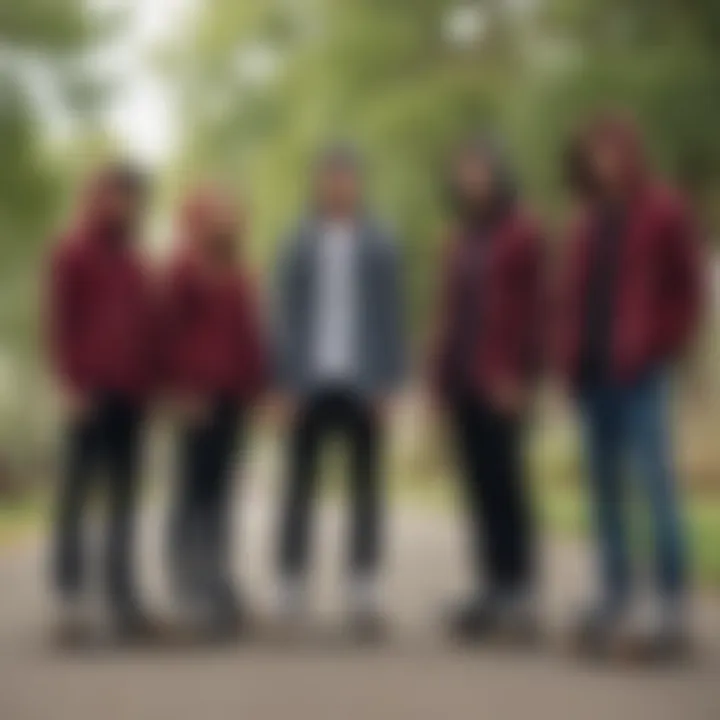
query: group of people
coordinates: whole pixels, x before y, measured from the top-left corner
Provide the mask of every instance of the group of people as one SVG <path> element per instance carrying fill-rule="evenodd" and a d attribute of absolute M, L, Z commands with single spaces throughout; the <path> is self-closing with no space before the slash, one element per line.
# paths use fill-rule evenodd
<path fill-rule="evenodd" d="M 277 544 L 281 610 L 285 618 L 298 618 L 306 607 L 309 536 L 321 448 L 329 437 L 339 433 L 348 444 L 350 461 L 349 604 L 351 627 L 365 634 L 380 629 L 377 577 L 381 558 L 383 429 L 407 370 L 401 255 L 389 232 L 370 212 L 360 158 L 352 148 L 341 144 L 321 151 L 312 169 L 309 211 L 280 249 L 270 319 L 262 313 L 243 258 L 246 218 L 221 192 L 205 189 L 190 193 L 180 211 L 175 249 L 162 272 L 150 272 L 137 241 L 148 195 L 145 178 L 131 166 L 110 165 L 95 176 L 85 192 L 80 219 L 53 250 L 49 312 L 52 359 L 64 402 L 65 461 L 57 513 L 54 572 L 64 617 L 78 617 L 86 583 L 81 527 L 98 468 L 104 470 L 109 498 L 105 568 L 110 609 L 120 631 L 133 635 L 149 628 L 133 575 L 133 523 L 139 490 L 139 456 L 147 415 L 158 402 L 171 408 L 178 446 L 168 541 L 170 576 L 178 601 L 218 631 L 234 629 L 247 615 L 231 576 L 229 535 L 233 468 L 253 412 L 266 399 L 286 433 L 287 464 Z M 568 142 L 565 170 L 576 208 L 559 273 L 550 273 L 544 234 L 524 202 L 511 165 L 500 146 L 482 137 L 463 143 L 451 157 L 444 183 L 450 216 L 434 337 L 426 383 L 432 406 L 447 423 L 456 444 L 459 477 L 469 521 L 473 593 L 450 615 L 450 630 L 458 637 L 481 639 L 501 627 L 533 628 L 537 574 L 535 528 L 522 452 L 530 405 L 540 373 L 557 370 L 580 413 L 600 564 L 600 592 L 578 624 L 578 637 L 593 644 L 612 643 L 627 630 L 635 598 L 623 502 L 627 485 L 625 460 L 631 456 L 649 507 L 655 538 L 658 609 L 650 638 L 665 645 L 678 643 L 685 631 L 686 559 L 670 442 L 668 386 L 674 364 L 692 337 L 701 308 L 700 245 L 686 201 L 651 172 L 636 127 L 615 114 L 591 119 Z"/>

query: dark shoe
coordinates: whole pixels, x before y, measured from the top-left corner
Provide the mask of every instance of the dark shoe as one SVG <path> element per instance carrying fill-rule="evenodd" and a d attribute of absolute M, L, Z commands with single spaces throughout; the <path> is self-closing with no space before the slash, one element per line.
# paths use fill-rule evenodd
<path fill-rule="evenodd" d="M 622 628 L 625 614 L 623 606 L 614 604 L 601 604 L 592 607 L 582 613 L 573 633 L 573 646 L 582 653 L 598 657 L 606 656 L 617 651 L 622 633 Z"/>
<path fill-rule="evenodd" d="M 498 616 L 496 633 L 499 640 L 518 646 L 529 647 L 536 645 L 541 639 L 541 631 L 536 611 L 531 601 L 525 597 L 512 597 L 498 604 Z"/>
<path fill-rule="evenodd" d="M 690 638 L 684 631 L 672 629 L 663 629 L 646 637 L 637 639 L 630 649 L 631 656 L 639 661 L 656 662 L 671 662 L 683 659 L 689 655 L 691 648 Z"/>
<path fill-rule="evenodd" d="M 350 618 L 350 635 L 357 641 L 363 643 L 374 643 L 380 641 L 386 636 L 387 630 L 387 626 L 384 617 L 378 610 L 372 609 L 365 609 L 353 611 Z"/>
<path fill-rule="evenodd" d="M 83 602 L 79 600 L 63 600 L 57 611 L 57 616 L 53 630 L 53 636 L 55 641 L 59 646 L 72 648 L 77 647 L 82 647 L 90 643 L 93 635 L 88 611 Z"/>
<path fill-rule="evenodd" d="M 114 609 L 112 618 L 114 635 L 119 641 L 140 642 L 148 642 L 158 639 L 161 634 L 161 629 L 157 622 L 153 620 L 138 605 L 133 604 Z"/>
<path fill-rule="evenodd" d="M 452 612 L 448 624 L 449 634 L 455 639 L 464 642 L 476 642 L 486 638 L 499 627 L 500 615 L 497 603 L 491 598 L 472 599 Z"/>
<path fill-rule="evenodd" d="M 236 596 L 229 594 L 216 599 L 212 604 L 210 611 L 206 628 L 207 635 L 211 638 L 219 640 L 236 638 L 246 630 L 247 613 L 246 609 Z"/>
<path fill-rule="evenodd" d="M 690 649 L 690 640 L 683 613 L 678 609 L 671 606 L 658 608 L 650 617 L 630 628 L 623 638 L 621 650 L 627 659 L 645 662 L 671 662 L 686 656 Z"/>

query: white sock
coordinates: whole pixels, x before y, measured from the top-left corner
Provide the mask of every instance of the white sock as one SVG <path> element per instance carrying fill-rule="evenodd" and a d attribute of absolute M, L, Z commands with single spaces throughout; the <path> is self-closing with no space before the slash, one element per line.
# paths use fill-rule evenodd
<path fill-rule="evenodd" d="M 280 590 L 280 611 L 287 616 L 296 616 L 301 614 L 305 611 L 307 603 L 307 587 L 304 577 L 293 577 L 282 578 Z"/>
<path fill-rule="evenodd" d="M 353 576 L 350 581 L 350 604 L 353 611 L 358 612 L 373 612 L 377 610 L 379 601 L 379 594 L 376 579 L 373 575 L 362 574 Z"/>

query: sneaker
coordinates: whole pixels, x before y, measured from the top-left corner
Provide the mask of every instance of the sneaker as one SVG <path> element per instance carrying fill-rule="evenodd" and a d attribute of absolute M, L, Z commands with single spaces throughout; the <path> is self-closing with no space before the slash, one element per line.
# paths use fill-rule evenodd
<path fill-rule="evenodd" d="M 488 595 L 484 597 L 473 597 L 452 611 L 448 623 L 448 629 L 451 636 L 456 639 L 465 642 L 475 642 L 486 638 L 499 627 L 500 617 L 500 611 L 496 598 Z"/>
<path fill-rule="evenodd" d="M 230 585 L 223 585 L 211 601 L 207 618 L 207 629 L 210 634 L 218 639 L 235 637 L 244 629 L 247 618 L 244 606 Z"/>
<path fill-rule="evenodd" d="M 534 599 L 526 593 L 515 593 L 502 599 L 498 604 L 498 611 L 497 630 L 502 639 L 526 645 L 535 644 L 540 638 L 540 629 Z"/>
<path fill-rule="evenodd" d="M 639 615 L 634 624 L 628 627 L 624 640 L 624 649 L 631 658 L 642 660 L 655 661 L 676 659 L 688 650 L 690 643 L 684 610 L 678 602 L 661 601 L 646 608 L 644 613 Z"/>
<path fill-rule="evenodd" d="M 604 655 L 615 650 L 622 636 L 627 616 L 626 609 L 623 604 L 602 602 L 591 606 L 581 614 L 574 630 L 574 643 L 580 651 L 594 655 Z"/>
<path fill-rule="evenodd" d="M 350 631 L 355 638 L 361 641 L 375 641 L 381 638 L 385 633 L 385 622 L 380 608 L 378 586 L 375 576 L 365 574 L 353 576 L 349 586 L 349 594 L 348 603 L 349 609 Z"/>
<path fill-rule="evenodd" d="M 90 633 L 90 624 L 89 610 L 86 602 L 81 598 L 61 598 L 56 609 L 56 617 L 54 623 L 54 632 L 56 640 L 62 645 L 74 646 L 85 643 L 89 639 Z"/>
<path fill-rule="evenodd" d="M 112 633 L 118 639 L 124 641 L 147 641 L 155 639 L 160 635 L 160 629 L 157 623 L 136 603 L 128 603 L 112 609 Z"/>
<path fill-rule="evenodd" d="M 279 591 L 278 608 L 278 613 L 283 624 L 288 625 L 297 625 L 305 616 L 307 612 L 307 586 L 304 578 L 291 577 L 282 579 Z"/>
<path fill-rule="evenodd" d="M 353 610 L 350 615 L 350 634 L 356 640 L 362 643 L 370 643 L 379 641 L 385 637 L 387 630 L 385 619 L 381 612 L 376 608 L 367 608 L 360 610 Z"/>

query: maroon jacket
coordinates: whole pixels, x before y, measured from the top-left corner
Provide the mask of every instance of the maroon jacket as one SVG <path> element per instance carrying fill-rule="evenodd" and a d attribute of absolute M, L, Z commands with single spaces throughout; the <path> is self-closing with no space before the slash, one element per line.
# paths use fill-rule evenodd
<path fill-rule="evenodd" d="M 458 231 L 451 236 L 446 257 L 440 304 L 440 319 L 431 371 L 433 385 L 440 394 L 446 394 L 453 383 L 451 356 L 456 333 L 472 333 L 470 366 L 472 377 L 480 393 L 487 394 L 498 381 L 510 382 L 524 388 L 531 381 L 539 362 L 541 309 L 542 244 L 538 228 L 534 221 L 516 209 L 497 224 L 490 237 L 482 241 L 486 255 L 473 272 L 478 272 L 476 300 L 478 329 L 458 327 L 462 314 L 459 306 L 462 301 L 459 290 L 467 261 L 467 253 L 473 240 Z"/>
<path fill-rule="evenodd" d="M 617 381 L 630 381 L 647 368 L 677 356 L 685 346 L 697 323 L 701 296 L 699 243 L 691 216 L 683 200 L 672 190 L 656 184 L 648 184 L 637 189 L 631 204 L 624 237 L 620 245 L 617 276 L 614 286 L 613 317 L 610 356 L 612 374 Z M 598 236 L 595 213 L 591 207 L 579 218 L 570 234 L 568 259 L 561 283 L 558 306 L 556 351 L 561 369 L 571 383 L 577 383 L 581 358 L 588 289 L 594 242 Z"/>
<path fill-rule="evenodd" d="M 207 396 L 229 395 L 243 402 L 254 400 L 265 387 L 267 376 L 266 357 L 254 295 L 247 277 L 237 269 L 224 270 L 214 278 L 190 252 L 174 261 L 168 272 L 165 302 L 166 309 L 164 350 L 165 366 L 168 388 L 172 393 Z"/>
<path fill-rule="evenodd" d="M 146 266 L 132 243 L 118 244 L 99 232 L 79 230 L 62 239 L 52 255 L 48 314 L 51 357 L 55 371 L 64 385 L 71 390 L 84 393 L 108 391 L 116 392 L 138 401 L 144 400 L 153 389 L 156 367 L 156 311 Z"/>

